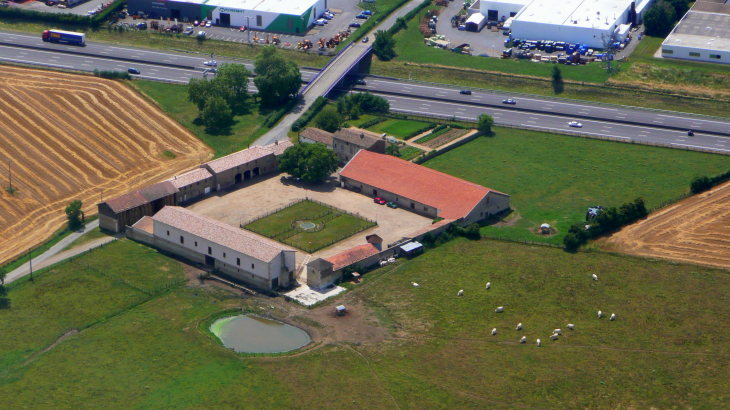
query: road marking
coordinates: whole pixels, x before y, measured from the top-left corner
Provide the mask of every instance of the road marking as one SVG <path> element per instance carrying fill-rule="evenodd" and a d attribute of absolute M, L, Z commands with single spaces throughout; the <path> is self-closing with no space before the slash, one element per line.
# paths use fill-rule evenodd
<path fill-rule="evenodd" d="M 110 54 L 107 52 L 102 51 L 99 53 L 104 54 Z"/>
<path fill-rule="evenodd" d="M 719 146 L 724 147 L 724 144 L 715 144 L 715 146 Z"/>
<path fill-rule="evenodd" d="M 589 114 L 586 112 L 579 112 L 579 114 Z"/>
<path fill-rule="evenodd" d="M 527 123 L 533 123 L 533 124 L 537 122 L 533 121 L 527 121 Z"/>
<path fill-rule="evenodd" d="M 431 106 L 431 104 L 424 104 L 426 103 L 422 104 L 424 106 Z"/>
<path fill-rule="evenodd" d="M 603 128 L 611 129 L 614 127 L 606 126 L 604 124 Z"/>
<path fill-rule="evenodd" d="M 672 143 L 671 145 L 675 145 L 689 147 L 705 149 L 710 150 L 715 150 L 719 151 L 730 152 L 730 150 L 724 149 L 713 148 L 700 146 L 691 145 L 683 144 Z"/>

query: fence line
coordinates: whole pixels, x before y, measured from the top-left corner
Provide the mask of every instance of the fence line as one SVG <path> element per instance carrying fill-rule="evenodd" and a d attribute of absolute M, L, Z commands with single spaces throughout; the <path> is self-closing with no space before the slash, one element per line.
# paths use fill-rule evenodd
<path fill-rule="evenodd" d="M 292 201 L 285 205 L 268 212 L 260 216 L 254 218 L 244 223 L 240 224 L 240 228 L 241 228 L 254 222 L 267 217 L 275 213 L 279 212 L 283 210 L 306 200 L 301 198 Z"/>

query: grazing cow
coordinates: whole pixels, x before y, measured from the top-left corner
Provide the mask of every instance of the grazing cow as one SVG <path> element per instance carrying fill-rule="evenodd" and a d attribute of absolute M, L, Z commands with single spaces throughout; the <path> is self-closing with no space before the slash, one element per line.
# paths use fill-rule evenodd
<path fill-rule="evenodd" d="M 419 285 L 417 283 L 413 282 L 412 283 L 414 287 L 419 287 Z"/>
<path fill-rule="evenodd" d="M 574 330 L 574 324 L 568 324 L 567 326 L 570 330 Z"/>
<path fill-rule="evenodd" d="M 613 321 L 617 318 L 616 317 L 615 313 L 612 313 L 611 317 L 610 315 L 610 320 Z"/>
<path fill-rule="evenodd" d="M 460 297 L 463 296 L 464 292 L 463 289 L 459 291 L 457 295 L 458 296 Z"/>
<path fill-rule="evenodd" d="M 598 279 L 597 275 L 595 274 L 593 274 L 592 277 L 594 281 L 597 281 Z"/>
<path fill-rule="evenodd" d="M 552 340 L 557 340 L 558 338 L 558 334 L 555 334 L 555 333 L 551 335 L 550 338 Z"/>
<path fill-rule="evenodd" d="M 522 330 L 522 323 L 518 323 L 518 324 L 516 328 L 517 332 L 518 331 Z"/>
<path fill-rule="evenodd" d="M 486 287 L 487 290 L 489 290 L 491 286 L 491 283 L 489 282 L 487 282 Z"/>
<path fill-rule="evenodd" d="M 496 335 L 497 333 L 497 329 L 495 328 L 493 328 L 491 333 L 492 335 Z"/>
<path fill-rule="evenodd" d="M 599 310 L 598 313 L 598 318 L 601 319 L 603 315 L 602 316 L 602 311 Z"/>
<path fill-rule="evenodd" d="M 560 329 L 555 329 L 553 333 L 556 334 L 560 335 L 561 333 L 562 335 L 562 330 Z"/>
<path fill-rule="evenodd" d="M 501 307 L 498 307 L 495 311 L 495 312 L 500 313 L 504 311 L 504 308 L 500 306 Z"/>
<path fill-rule="evenodd" d="M 527 338 L 525 337 L 527 336 L 523 336 L 520 340 L 521 345 L 522 344 L 526 343 Z"/>
<path fill-rule="evenodd" d="M 540 347 L 541 345 L 541 343 L 540 339 L 537 339 L 536 344 L 537 342 L 537 347 Z"/>

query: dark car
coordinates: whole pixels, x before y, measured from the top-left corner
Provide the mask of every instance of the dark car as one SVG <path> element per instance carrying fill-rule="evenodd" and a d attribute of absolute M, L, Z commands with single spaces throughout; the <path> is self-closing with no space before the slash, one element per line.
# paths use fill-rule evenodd
<path fill-rule="evenodd" d="M 368 15 L 364 14 L 360 13 L 362 14 L 357 15 L 356 18 L 361 19 L 368 19 L 369 17 Z"/>
<path fill-rule="evenodd" d="M 396 203 L 392 202 L 387 202 L 386 205 L 387 206 L 391 208 L 396 209 L 398 208 L 398 205 Z"/>
<path fill-rule="evenodd" d="M 349 25 L 349 27 L 356 27 L 356 28 L 361 26 L 361 24 L 357 22 L 351 22 Z"/>
<path fill-rule="evenodd" d="M 471 90 L 461 90 L 460 93 L 461 94 L 467 95 L 471 95 L 472 94 Z"/>
<path fill-rule="evenodd" d="M 691 137 L 694 136 L 694 132 L 692 130 L 688 130 L 687 135 Z"/>
<path fill-rule="evenodd" d="M 367 85 L 367 82 L 364 80 L 356 80 L 356 84 L 359 85 Z"/>
<path fill-rule="evenodd" d="M 140 70 L 139 70 L 135 68 L 129 68 L 128 71 L 128 73 L 133 74 L 140 74 Z"/>
<path fill-rule="evenodd" d="M 516 100 L 512 99 L 506 99 L 502 101 L 503 104 L 507 104 L 514 105 L 516 104 Z"/>
<path fill-rule="evenodd" d="M 369 41 L 369 37 L 367 36 L 364 38 L 363 38 L 362 42 L 365 43 L 367 43 Z"/>

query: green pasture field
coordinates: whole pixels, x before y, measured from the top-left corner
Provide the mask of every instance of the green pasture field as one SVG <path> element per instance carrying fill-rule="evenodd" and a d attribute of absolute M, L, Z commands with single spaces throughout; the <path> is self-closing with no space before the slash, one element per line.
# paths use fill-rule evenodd
<path fill-rule="evenodd" d="M 248 100 L 244 108 L 234 115 L 233 124 L 228 130 L 213 132 L 208 132 L 199 119 L 197 106 L 188 100 L 188 86 L 184 85 L 156 82 L 144 80 L 134 80 L 133 85 L 155 102 L 169 115 L 186 127 L 205 143 L 215 150 L 215 158 L 220 157 L 246 148 L 269 129 L 262 127 L 265 117 L 274 110 L 261 107 L 260 103 L 254 103 L 252 98 Z"/>
<path fill-rule="evenodd" d="M 510 202 L 515 211 L 502 223 L 483 227 L 482 234 L 561 244 L 570 224 L 584 220 L 588 206 L 618 206 L 639 196 L 644 196 L 648 209 L 688 192 L 691 179 L 698 175 L 714 175 L 730 170 L 730 157 L 675 149 L 644 146 L 496 127 L 492 137 L 482 137 L 426 162 L 425 166 L 511 195 Z M 547 237 L 533 232 L 544 222 L 557 229 L 557 235 Z"/>
<path fill-rule="evenodd" d="M 721 324 L 730 314 L 730 276 L 724 271 L 596 252 L 569 254 L 558 249 L 487 240 L 457 239 L 411 260 L 368 273 L 347 297 L 362 300 L 377 321 L 389 331 L 385 341 L 364 344 L 335 341 L 300 355 L 272 359 L 239 356 L 215 342 L 200 326 L 212 315 L 230 308 L 256 309 L 273 303 L 260 298 L 242 298 L 217 287 L 181 286 L 139 305 L 126 304 L 142 297 L 129 288 L 92 275 L 58 271 L 10 291 L 13 309 L 0 312 L 4 329 L 0 351 L 5 364 L 0 371 L 0 401 L 4 408 L 61 409 L 144 409 L 179 408 L 256 409 L 348 409 L 561 408 L 570 409 L 663 408 L 726 408 L 730 391 L 725 375 L 730 362 L 730 340 Z M 32 353 L 50 347 L 57 336 L 125 306 L 135 307 L 69 337 L 39 356 Z M 282 302 L 273 314 L 286 316 L 295 306 Z M 134 276 L 167 274 L 144 266 Z M 618 315 L 616 321 L 596 318 L 597 310 Z M 564 333 L 556 342 L 548 338 L 556 327 Z M 106 248 L 87 255 L 107 255 Z M 493 311 L 498 305 L 506 310 L 500 315 Z M 522 335 L 528 338 L 526 345 L 517 343 Z M 515 331 L 516 323 L 523 323 L 523 331 Z M 327 308 L 342 303 L 334 299 Z"/>
<path fill-rule="evenodd" d="M 386 133 L 399 139 L 403 139 L 406 136 L 427 126 L 428 124 L 424 122 L 411 120 L 406 120 L 390 119 L 369 128 L 370 131 L 381 133 Z"/>
<path fill-rule="evenodd" d="M 338 214 L 339 210 L 310 201 L 302 201 L 273 214 L 245 225 L 243 228 L 305 251 L 315 250 L 340 241 L 375 224 L 363 219 L 344 213 L 332 219 L 333 214 Z M 295 221 L 310 221 L 318 225 L 324 223 L 324 228 L 318 231 L 304 232 L 291 236 L 291 229 Z"/>
<path fill-rule="evenodd" d="M 63 249 L 65 251 L 82 245 L 100 238 L 108 237 L 110 235 L 103 231 L 98 227 L 93 229 L 89 232 L 80 237 Z"/>

